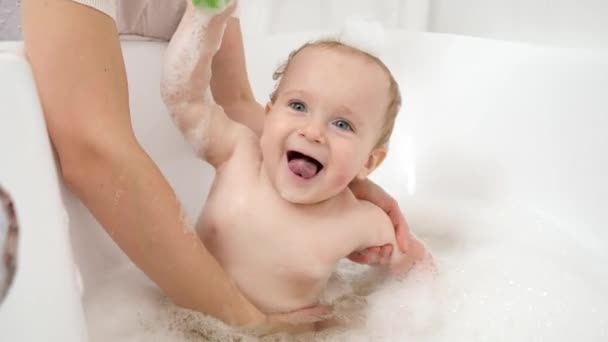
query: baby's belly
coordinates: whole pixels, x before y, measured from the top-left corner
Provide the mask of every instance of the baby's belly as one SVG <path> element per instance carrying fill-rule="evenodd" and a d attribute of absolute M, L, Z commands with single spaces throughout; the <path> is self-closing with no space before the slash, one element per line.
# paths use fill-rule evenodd
<path fill-rule="evenodd" d="M 291 275 L 293 271 L 279 274 L 275 271 L 256 270 L 256 268 L 242 268 L 232 267 L 229 272 L 241 290 L 250 300 L 257 307 L 262 311 L 267 313 L 278 312 L 287 312 L 311 306 L 317 303 L 320 294 L 326 283 L 326 280 L 309 278 L 305 275 L 298 277 Z"/>
<path fill-rule="evenodd" d="M 206 246 L 251 302 L 262 311 L 267 313 L 291 311 L 311 306 L 317 303 L 319 297 L 326 284 L 331 272 L 332 268 L 319 262 L 303 253 L 295 253 L 262 239 L 244 236 L 246 234 L 232 234 L 223 230 L 207 229 L 202 236 Z"/>

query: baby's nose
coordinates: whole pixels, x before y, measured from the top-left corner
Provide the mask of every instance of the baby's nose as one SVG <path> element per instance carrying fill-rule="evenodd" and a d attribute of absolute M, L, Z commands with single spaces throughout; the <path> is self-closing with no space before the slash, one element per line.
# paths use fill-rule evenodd
<path fill-rule="evenodd" d="M 324 128 L 322 124 L 314 122 L 310 122 L 300 130 L 299 134 L 308 140 L 312 142 L 318 143 L 322 143 L 325 141 L 324 136 Z"/>

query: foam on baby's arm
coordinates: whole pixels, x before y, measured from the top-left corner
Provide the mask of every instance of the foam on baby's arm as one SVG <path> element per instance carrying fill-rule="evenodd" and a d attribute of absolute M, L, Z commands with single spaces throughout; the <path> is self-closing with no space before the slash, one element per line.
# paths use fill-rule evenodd
<path fill-rule="evenodd" d="M 175 123 L 198 155 L 216 167 L 227 159 L 234 148 L 236 139 L 239 135 L 235 130 L 239 129 L 237 124 L 228 118 L 221 107 L 216 104 L 210 91 L 211 67 L 213 57 L 220 47 L 224 31 L 234 6 L 231 6 L 223 12 L 209 11 L 189 5 L 166 51 L 161 81 L 161 95 L 170 112 Z"/>

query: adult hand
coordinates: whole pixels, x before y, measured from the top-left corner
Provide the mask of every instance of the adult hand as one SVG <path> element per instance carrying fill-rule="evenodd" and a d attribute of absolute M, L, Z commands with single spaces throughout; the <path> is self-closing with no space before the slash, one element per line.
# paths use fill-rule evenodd
<path fill-rule="evenodd" d="M 333 313 L 333 307 L 326 305 L 318 305 L 312 307 L 300 309 L 295 311 L 283 313 L 275 313 L 266 315 L 259 321 L 250 326 L 249 333 L 258 336 L 264 336 L 279 333 L 289 333 L 293 334 L 307 332 L 315 330 L 317 324 L 331 317 Z"/>
<path fill-rule="evenodd" d="M 394 227 L 397 244 L 401 252 L 405 253 L 408 248 L 408 244 L 409 228 L 396 200 L 389 195 L 380 186 L 367 179 L 362 181 L 357 180 L 350 184 L 350 188 L 354 195 L 359 199 L 368 201 L 379 207 L 386 212 L 392 222 Z M 387 245 L 370 247 L 362 251 L 354 252 L 347 257 L 354 262 L 368 264 L 387 264 L 390 260 L 393 249 L 392 244 L 385 244 Z"/>

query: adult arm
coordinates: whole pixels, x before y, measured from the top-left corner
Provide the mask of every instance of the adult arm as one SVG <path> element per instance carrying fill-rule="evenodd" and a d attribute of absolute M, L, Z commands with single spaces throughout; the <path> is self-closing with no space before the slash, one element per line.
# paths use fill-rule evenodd
<path fill-rule="evenodd" d="M 125 69 L 116 27 L 112 19 L 88 7 L 66 0 L 22 0 L 22 20 L 26 53 L 32 68 L 50 136 L 58 155 L 62 175 L 68 187 L 74 192 L 131 260 L 151 278 L 176 304 L 210 314 L 232 324 L 240 325 L 265 320 L 264 316 L 246 300 L 209 252 L 205 248 L 185 218 L 183 211 L 173 191 L 155 164 L 137 142 L 131 127 Z"/>

